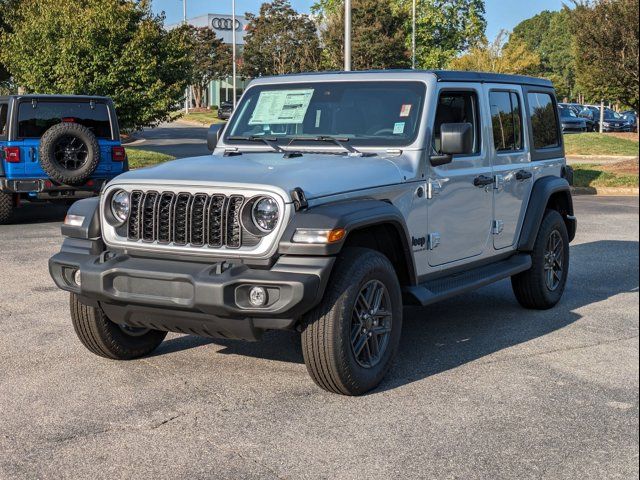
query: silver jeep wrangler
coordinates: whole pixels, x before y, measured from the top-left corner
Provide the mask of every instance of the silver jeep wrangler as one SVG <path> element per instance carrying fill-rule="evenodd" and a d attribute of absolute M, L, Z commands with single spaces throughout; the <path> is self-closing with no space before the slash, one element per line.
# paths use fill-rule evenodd
<path fill-rule="evenodd" d="M 567 282 L 570 244 L 576 228 L 555 93 L 549 81 L 526 77 L 453 71 L 395 71 L 298 75 L 254 80 L 225 127 L 211 126 L 208 141 L 214 155 L 180 160 L 123 174 L 108 183 L 100 198 L 81 200 L 72 206 L 61 229 L 65 237 L 61 252 L 50 259 L 50 273 L 58 286 L 71 293 L 71 316 L 78 338 L 93 353 L 112 359 L 130 359 L 148 354 L 164 340 L 167 331 L 255 341 L 267 330 L 284 329 L 301 331 L 304 359 L 311 377 L 320 387 L 339 394 L 358 395 L 378 386 L 390 366 L 400 339 L 404 304 L 425 305 L 510 277 L 517 300 L 526 308 L 547 309 L 559 302 Z"/>

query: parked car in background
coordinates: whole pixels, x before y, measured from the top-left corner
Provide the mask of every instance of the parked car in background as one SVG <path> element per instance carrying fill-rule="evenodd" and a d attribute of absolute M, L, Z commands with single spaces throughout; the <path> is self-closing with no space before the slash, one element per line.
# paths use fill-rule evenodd
<path fill-rule="evenodd" d="M 233 112 L 233 104 L 230 102 L 221 102 L 221 103 L 218 109 L 217 117 L 222 120 L 228 120 Z"/>
<path fill-rule="evenodd" d="M 104 183 L 116 176 L 128 170 L 126 153 L 121 144 L 118 124 L 113 102 L 105 97 L 44 95 L 17 95 L 0 97 L 0 224 L 8 222 L 15 208 L 23 201 L 66 201 L 98 195 Z"/>
<path fill-rule="evenodd" d="M 576 103 L 559 103 L 558 105 L 562 107 L 568 108 L 574 111 L 577 115 L 581 112 L 584 107 L 583 105 Z"/>
<path fill-rule="evenodd" d="M 627 123 L 631 132 L 638 132 L 638 113 L 632 110 L 628 110 L 630 111 L 621 112 L 621 114 L 623 118 Z"/>
<path fill-rule="evenodd" d="M 603 132 L 628 132 L 632 130 L 628 122 L 618 113 L 608 108 L 604 108 Z M 586 119 L 590 119 L 594 124 L 594 131 L 600 131 L 600 106 L 594 105 L 587 105 L 580 114 L 579 116 Z"/>
<path fill-rule="evenodd" d="M 572 107 L 558 105 L 558 108 L 560 116 L 560 120 L 563 133 L 581 133 L 587 131 L 587 127 L 586 122 L 584 118 L 579 118 L 575 112 Z"/>

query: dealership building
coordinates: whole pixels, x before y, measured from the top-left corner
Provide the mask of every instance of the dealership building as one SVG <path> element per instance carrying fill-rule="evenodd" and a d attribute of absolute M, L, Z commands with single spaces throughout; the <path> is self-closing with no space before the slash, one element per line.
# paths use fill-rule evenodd
<path fill-rule="evenodd" d="M 246 31 L 247 19 L 241 15 L 236 15 L 235 25 L 233 25 L 233 19 L 231 15 L 221 14 L 207 14 L 187 20 L 187 23 L 195 27 L 209 27 L 214 31 L 217 37 L 221 39 L 226 44 L 231 45 L 233 40 L 232 36 L 235 29 L 237 51 L 238 56 L 240 58 L 244 44 L 244 36 Z M 231 102 L 233 98 L 233 82 L 231 77 L 210 82 L 207 94 L 207 102 L 209 106 L 217 106 L 226 101 Z M 237 76 L 237 88 L 236 95 L 240 95 L 250 80 Z M 172 28 L 180 24 L 168 26 Z"/>

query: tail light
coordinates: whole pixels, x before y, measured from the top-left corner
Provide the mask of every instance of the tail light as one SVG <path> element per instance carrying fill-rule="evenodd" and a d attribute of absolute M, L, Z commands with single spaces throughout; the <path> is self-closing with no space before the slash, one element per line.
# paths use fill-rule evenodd
<path fill-rule="evenodd" d="M 21 161 L 20 154 L 20 148 L 18 147 L 5 147 L 3 148 L 4 154 L 4 156 L 7 162 L 12 163 L 18 163 Z"/>
<path fill-rule="evenodd" d="M 112 148 L 112 161 L 118 162 L 122 162 L 126 160 L 126 152 L 124 147 L 120 146 L 116 146 Z"/>

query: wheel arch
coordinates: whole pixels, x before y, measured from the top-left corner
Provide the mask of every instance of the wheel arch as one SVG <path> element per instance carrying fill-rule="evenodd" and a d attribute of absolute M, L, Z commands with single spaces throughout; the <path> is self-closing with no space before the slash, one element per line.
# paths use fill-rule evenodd
<path fill-rule="evenodd" d="M 529 252 L 533 250 L 535 241 L 546 210 L 550 209 L 558 211 L 563 217 L 569 237 L 569 242 L 575 238 L 577 223 L 575 218 L 570 186 L 567 180 L 563 178 L 550 176 L 539 179 L 534 184 L 526 212 L 518 244 L 518 251 Z"/>
<path fill-rule="evenodd" d="M 285 255 L 330 256 L 337 255 L 346 247 L 364 247 L 379 251 L 389 259 L 393 265 L 401 285 L 415 285 L 417 281 L 415 265 L 411 247 L 411 238 L 404 218 L 399 209 L 389 202 L 381 200 L 365 199 L 330 203 L 297 213 L 286 229 L 279 246 L 279 253 Z M 292 241 L 295 230 L 300 229 L 332 229 L 343 228 L 347 231 L 344 239 L 332 244 L 299 244 Z"/>

